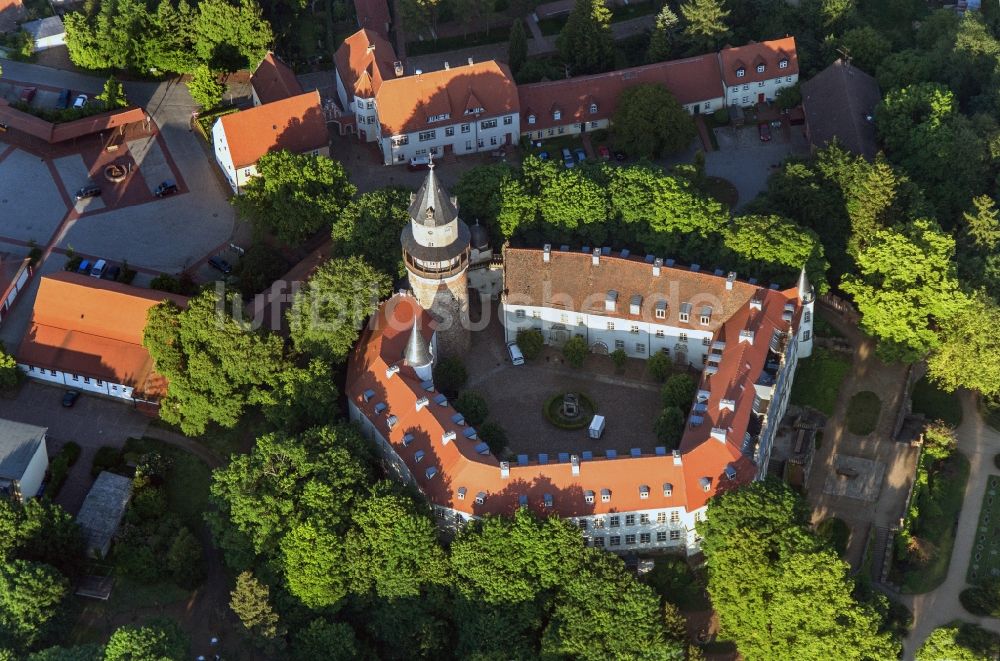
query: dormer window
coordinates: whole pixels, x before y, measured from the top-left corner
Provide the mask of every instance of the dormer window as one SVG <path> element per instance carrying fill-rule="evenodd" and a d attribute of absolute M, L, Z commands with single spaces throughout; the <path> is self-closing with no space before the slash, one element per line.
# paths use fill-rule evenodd
<path fill-rule="evenodd" d="M 681 304 L 679 314 L 679 321 L 685 323 L 689 322 L 691 307 L 692 307 L 690 303 L 685 302 Z"/>
<path fill-rule="evenodd" d="M 591 103 L 589 107 L 589 110 L 590 114 L 596 114 L 598 110 L 598 107 L 596 103 Z"/>
<path fill-rule="evenodd" d="M 701 310 L 700 317 L 700 321 L 701 325 L 708 325 L 711 319 L 712 309 L 710 306 L 704 306 Z"/>
<path fill-rule="evenodd" d="M 606 503 L 611 501 L 611 491 L 608 489 L 602 489 L 601 494 L 602 502 Z"/>
<path fill-rule="evenodd" d="M 553 119 L 557 121 L 562 119 L 561 118 L 561 111 L 557 109 L 553 111 Z"/>
<path fill-rule="evenodd" d="M 739 79 L 745 76 L 745 69 L 742 67 L 736 69 L 736 75 Z"/>
<path fill-rule="evenodd" d="M 757 73 L 764 73 L 765 69 L 766 68 L 764 64 L 758 64 L 756 68 Z"/>
<path fill-rule="evenodd" d="M 595 494 L 593 490 L 589 490 L 585 492 L 585 502 L 588 503 L 594 503 L 595 498 Z"/>
<path fill-rule="evenodd" d="M 533 114 L 529 114 L 527 118 L 527 120 L 528 124 L 532 125 L 536 123 L 536 116 Z"/>
<path fill-rule="evenodd" d="M 780 69 L 784 69 L 788 68 L 789 62 L 787 58 L 782 58 L 779 62 L 779 67 Z"/>

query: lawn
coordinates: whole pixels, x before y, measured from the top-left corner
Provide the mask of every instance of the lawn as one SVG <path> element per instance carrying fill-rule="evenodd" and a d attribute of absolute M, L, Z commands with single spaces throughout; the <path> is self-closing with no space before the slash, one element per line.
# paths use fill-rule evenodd
<path fill-rule="evenodd" d="M 881 405 L 880 398 L 872 391 L 861 391 L 852 396 L 848 404 L 847 413 L 847 428 L 852 434 L 865 435 L 872 433 L 877 427 Z"/>
<path fill-rule="evenodd" d="M 704 577 L 689 566 L 684 558 L 676 556 L 660 556 L 655 559 L 654 569 L 642 577 L 642 581 L 651 586 L 661 598 L 672 603 L 683 611 L 695 611 L 706 610 L 711 607 L 705 588 Z"/>
<path fill-rule="evenodd" d="M 811 357 L 799 361 L 794 380 L 791 395 L 791 403 L 801 406 L 810 406 L 828 415 L 832 415 L 841 386 L 851 367 L 851 361 L 844 356 L 821 347 L 815 347 Z"/>
<path fill-rule="evenodd" d="M 1000 577 L 1000 526 L 997 521 L 1000 517 L 1000 475 L 990 475 L 988 487 L 982 501 L 977 528 L 975 544 L 972 550 L 968 570 L 967 579 L 969 583 L 975 583 L 985 579 L 994 579 Z"/>
<path fill-rule="evenodd" d="M 67 637 L 66 644 L 75 645 L 106 642 L 109 635 L 124 620 L 146 619 L 140 616 L 140 611 L 148 618 L 153 610 L 159 611 L 188 600 L 193 595 L 191 591 L 181 588 L 169 581 L 153 583 L 143 583 L 124 576 L 117 576 L 110 598 L 106 601 L 72 597 L 69 606 L 69 615 L 75 622 Z"/>
<path fill-rule="evenodd" d="M 209 487 L 211 480 L 211 470 L 202 460 L 188 452 L 154 439 L 146 438 L 139 439 L 131 438 L 126 441 L 123 451 L 127 455 L 131 454 L 138 455 L 148 452 L 156 451 L 171 458 L 173 463 L 170 473 L 170 478 L 165 485 L 169 511 L 181 517 L 187 525 L 197 528 L 202 524 L 203 514 L 208 506 Z"/>
<path fill-rule="evenodd" d="M 922 413 L 930 420 L 940 420 L 949 425 L 956 427 L 962 423 L 962 411 L 960 402 L 956 393 L 948 393 L 939 389 L 925 377 L 915 384 L 912 394 L 913 413 Z"/>

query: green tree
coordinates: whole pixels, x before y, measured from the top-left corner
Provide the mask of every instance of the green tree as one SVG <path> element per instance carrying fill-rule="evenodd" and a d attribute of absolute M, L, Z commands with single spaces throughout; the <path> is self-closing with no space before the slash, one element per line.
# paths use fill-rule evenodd
<path fill-rule="evenodd" d="M 258 175 L 246 183 L 241 194 L 232 198 L 232 202 L 242 216 L 250 220 L 258 232 L 273 232 L 279 240 L 289 245 L 298 245 L 317 232 L 329 228 L 337 216 L 357 192 L 341 163 L 322 155 L 301 154 L 280 150 L 264 154 L 257 163 Z M 213 3 L 226 0 L 208 0 Z"/>
<path fill-rule="evenodd" d="M 851 64 L 857 66 L 865 72 L 874 75 L 877 68 L 892 50 L 892 43 L 879 32 L 870 26 L 866 25 L 845 31 L 840 41 L 843 48 L 848 52 L 851 58 Z"/>
<path fill-rule="evenodd" d="M 841 288 L 853 297 L 862 315 L 862 328 L 880 339 L 879 352 L 886 360 L 915 361 L 940 345 L 934 324 L 951 318 L 962 301 L 962 295 L 959 291 L 953 262 L 955 243 L 952 237 L 942 232 L 929 221 L 917 220 L 902 232 L 894 230 L 877 230 L 871 244 L 857 256 L 858 275 L 846 276 Z"/>
<path fill-rule="evenodd" d="M 467 424 L 477 426 L 483 423 L 489 415 L 489 407 L 484 397 L 476 392 L 467 390 L 461 392 L 458 397 L 454 400 L 453 405 L 456 410 L 462 414 Z"/>
<path fill-rule="evenodd" d="M 106 80 L 102 92 L 96 98 L 101 101 L 106 109 L 111 110 L 126 107 L 128 104 L 122 83 L 112 76 Z"/>
<path fill-rule="evenodd" d="M 236 585 L 231 593 L 230 607 L 246 628 L 256 635 L 266 639 L 274 638 L 279 635 L 279 616 L 274 611 L 270 602 L 270 591 L 267 585 L 263 584 L 251 572 L 243 572 L 237 576 Z"/>
<path fill-rule="evenodd" d="M 322 619 L 314 619 L 308 626 L 296 633 L 293 637 L 292 658 L 298 661 L 313 661 L 317 659 L 326 659 L 330 661 L 352 661 L 362 657 L 354 631 L 349 625 L 338 622 L 332 622 Z"/>
<path fill-rule="evenodd" d="M 1000 221 L 994 200 L 986 195 L 980 195 L 972 199 L 974 212 L 967 211 L 963 213 L 964 229 L 976 247 L 983 250 L 994 251 L 1000 242 Z"/>
<path fill-rule="evenodd" d="M 327 525 L 320 521 L 309 520 L 294 527 L 281 539 L 282 564 L 289 591 L 310 609 L 326 608 L 337 603 L 348 593 L 350 580 L 348 575 L 343 540 Z"/>
<path fill-rule="evenodd" d="M 496 457 L 501 457 L 508 444 L 507 436 L 503 427 L 498 423 L 494 421 L 487 421 L 478 428 L 478 435 L 489 447 L 492 454 Z"/>
<path fill-rule="evenodd" d="M 585 339 L 575 336 L 565 342 L 562 349 L 563 356 L 570 365 L 576 368 L 582 367 L 589 351 Z"/>
<path fill-rule="evenodd" d="M 681 373 L 670 375 L 661 389 L 661 399 L 665 408 L 676 407 L 680 409 L 683 413 L 690 410 L 698 386 L 689 374 Z"/>
<path fill-rule="evenodd" d="M 679 104 L 667 88 L 662 85 L 653 83 L 643 83 L 628 88 L 621 93 L 612 121 L 613 140 L 616 146 L 632 156 L 648 158 L 657 158 L 663 154 L 675 153 L 687 148 L 696 135 L 695 127 L 690 115 Z"/>
<path fill-rule="evenodd" d="M 170 545 L 165 560 L 166 567 L 170 573 L 173 580 L 182 587 L 192 589 L 200 584 L 205 579 L 205 564 L 202 545 L 191 531 L 186 526 L 180 528 Z"/>
<path fill-rule="evenodd" d="M 463 215 L 466 219 L 475 219 L 486 222 L 493 221 L 499 217 L 502 199 L 500 192 L 503 182 L 513 177 L 513 170 L 506 162 L 493 164 L 476 166 L 463 172 L 453 190 Z"/>
<path fill-rule="evenodd" d="M 682 32 L 692 51 L 701 52 L 716 51 L 730 34 L 726 21 L 730 14 L 729 10 L 725 9 L 720 0 L 688 0 L 679 6 L 686 23 Z"/>
<path fill-rule="evenodd" d="M 379 302 L 391 292 L 391 281 L 388 276 L 374 268 L 360 256 L 331 259 L 319 267 L 300 290 L 295 294 L 288 318 L 291 339 L 298 351 L 336 363 L 343 362 L 359 336 L 363 323 L 376 309 Z"/>
<path fill-rule="evenodd" d="M 328 363 L 318 358 L 312 358 L 305 367 L 290 366 L 279 374 L 279 383 L 262 409 L 265 416 L 274 427 L 293 434 L 302 432 L 307 429 L 331 423 L 336 411 L 339 393 L 334 381 L 335 376 Z"/>
<path fill-rule="evenodd" d="M 187 637 L 176 623 L 168 620 L 157 620 L 140 627 L 126 625 L 119 628 L 112 634 L 105 649 L 104 661 L 163 661 L 167 659 L 181 659 L 187 656 L 189 645 Z"/>
<path fill-rule="evenodd" d="M 617 370 L 622 371 L 627 363 L 628 355 L 624 349 L 616 349 L 611 352 L 610 357 Z"/>
<path fill-rule="evenodd" d="M 635 166 L 615 169 L 607 186 L 612 212 L 625 223 L 637 227 L 641 242 L 651 251 L 657 249 L 664 236 L 672 234 L 684 235 L 695 234 L 703 238 L 722 231 L 729 218 L 729 214 L 720 203 L 700 194 L 688 180 L 666 175 L 661 171 L 649 167 Z"/>
<path fill-rule="evenodd" d="M 516 339 L 518 345 L 525 359 L 529 360 L 533 360 L 540 355 L 544 347 L 544 337 L 539 329 L 523 329 L 518 331 Z"/>
<path fill-rule="evenodd" d="M 24 504 L 17 537 L 19 548 L 16 555 L 21 559 L 50 564 L 69 576 L 76 576 L 84 561 L 84 541 L 82 532 L 74 517 L 64 510 L 60 505 L 41 499 L 33 499 Z"/>
<path fill-rule="evenodd" d="M 672 371 L 672 363 L 667 353 L 661 351 L 657 351 L 648 358 L 646 367 L 650 374 L 657 381 L 662 382 L 666 381 Z"/>
<path fill-rule="evenodd" d="M 610 26 L 611 12 L 602 0 L 575 0 L 575 5 L 557 38 L 556 43 L 563 61 L 569 66 L 574 75 L 590 74 L 610 70 L 614 65 L 614 42 Z"/>
<path fill-rule="evenodd" d="M 678 448 L 683 434 L 686 422 L 684 413 L 678 406 L 669 406 L 664 409 L 654 423 L 654 430 L 657 440 L 672 450 Z"/>
<path fill-rule="evenodd" d="M 210 421 L 228 428 L 236 425 L 247 406 L 266 400 L 268 391 L 276 386 L 285 364 L 281 339 L 274 335 L 263 335 L 252 332 L 224 312 L 227 303 L 233 310 L 242 305 L 237 297 L 222 298 L 215 292 L 207 291 L 189 301 L 183 310 L 168 300 L 150 309 L 143 342 L 153 359 L 157 372 L 168 379 L 167 397 L 161 403 L 160 415 L 165 421 L 179 425 L 184 434 L 202 435 Z"/>
<path fill-rule="evenodd" d="M 0 566 L 0 640 L 19 648 L 25 648 L 31 646 L 45 635 L 61 603 L 68 593 L 69 585 L 67 579 L 50 565 L 22 560 L 12 560 Z"/>
<path fill-rule="evenodd" d="M 995 656 L 997 647 L 1000 642 L 995 634 L 976 625 L 955 621 L 946 626 L 934 629 L 918 650 L 915 657 L 917 661 L 940 661 L 946 659 L 950 661 L 979 661 Z"/>
<path fill-rule="evenodd" d="M 16 358 L 12 355 L 6 352 L 5 348 L 0 343 L 0 390 L 5 391 L 12 389 L 22 380 L 23 374 L 17 366 Z"/>
<path fill-rule="evenodd" d="M 195 28 L 196 12 L 186 0 L 177 0 L 176 5 L 170 0 L 160 0 L 156 7 L 155 15 L 151 16 L 152 25 L 151 34 L 143 43 L 145 47 L 145 58 L 149 67 L 155 71 L 186 72 L 193 72 L 197 64 L 197 56 L 195 52 L 195 43 L 196 35 Z"/>
<path fill-rule="evenodd" d="M 815 232 L 801 227 L 787 219 L 777 216 L 744 215 L 734 218 L 729 230 L 724 236 L 725 246 L 740 258 L 735 268 L 754 271 L 762 277 L 787 276 L 789 284 L 804 264 L 811 280 L 821 293 L 827 289 L 825 275 L 828 264 L 824 258 L 823 246 Z"/>
<path fill-rule="evenodd" d="M 960 297 L 958 310 L 939 320 L 938 343 L 928 359 L 928 375 L 942 388 L 950 392 L 958 388 L 966 388 L 977 391 L 990 398 L 1000 393 L 1000 306 L 991 298 L 981 293 L 976 293 L 971 298 Z"/>
<path fill-rule="evenodd" d="M 393 492 L 394 485 L 384 482 L 375 485 L 370 496 L 359 503 L 352 513 L 352 526 L 344 542 L 354 591 L 363 594 L 373 589 L 378 597 L 391 600 L 419 596 L 427 586 L 445 584 L 448 573 L 448 562 L 443 550 L 437 542 L 434 521 L 410 498 Z"/>
<path fill-rule="evenodd" d="M 332 231 L 333 248 L 331 253 L 337 257 L 362 256 L 380 271 L 393 278 L 405 275 L 405 268 L 402 262 L 399 244 L 401 231 L 409 222 L 408 208 L 409 204 L 409 190 L 391 187 L 367 192 L 347 204 L 334 220 Z"/>
<path fill-rule="evenodd" d="M 198 4 L 198 13 L 194 24 L 195 36 L 195 50 L 200 60 L 216 70 L 234 71 L 243 68 L 255 69 L 264 57 L 274 40 L 270 25 L 262 16 L 260 6 L 253 0 L 241 0 L 235 5 L 227 0 L 201 0 Z"/>
<path fill-rule="evenodd" d="M 402 0 L 399 4 L 399 11 L 405 23 L 414 34 L 418 34 L 426 29 L 436 26 L 441 0 Z"/>
<path fill-rule="evenodd" d="M 194 70 L 192 77 L 186 84 L 193 101 L 205 111 L 211 110 L 220 105 L 226 90 L 225 86 L 219 79 L 219 74 L 213 71 L 205 64 L 199 64 Z"/>
<path fill-rule="evenodd" d="M 56 646 L 33 652 L 27 656 L 27 661 L 105 661 L 104 646 L 96 644 L 87 644 L 70 647 Z M 7 661 L 16 661 L 17 657 L 12 654 L 8 659 L 0 650 L 0 660 Z"/>
<path fill-rule="evenodd" d="M 522 19 L 516 19 L 513 24 L 510 31 L 508 47 L 508 64 L 511 70 L 512 74 L 516 76 L 527 60 L 528 52 L 528 40 L 526 30 Z"/>
<path fill-rule="evenodd" d="M 673 56 L 677 40 L 679 25 L 679 19 L 668 4 L 664 4 L 656 17 L 647 53 L 647 59 L 650 63 L 668 60 Z"/>
<path fill-rule="evenodd" d="M 924 446 L 924 452 L 935 461 L 942 461 L 953 454 L 957 446 L 957 437 L 954 428 L 940 421 L 931 421 L 926 426 L 923 432 Z"/>
<path fill-rule="evenodd" d="M 461 359 L 456 357 L 448 357 L 440 360 L 435 366 L 433 372 L 433 381 L 437 389 L 450 398 L 455 398 L 468 379 L 468 373 Z"/>

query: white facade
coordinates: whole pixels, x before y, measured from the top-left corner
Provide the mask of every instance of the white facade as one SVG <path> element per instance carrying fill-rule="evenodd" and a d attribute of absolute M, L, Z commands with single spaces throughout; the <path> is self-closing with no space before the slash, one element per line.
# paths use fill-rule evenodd
<path fill-rule="evenodd" d="M 258 175 L 256 164 L 237 168 L 234 164 L 221 118 L 216 120 L 212 130 L 212 138 L 213 148 L 217 162 L 233 191 L 239 194 L 248 181 Z M 329 156 L 329 146 L 310 151 L 314 155 Z"/>
<path fill-rule="evenodd" d="M 798 80 L 798 73 L 789 75 L 772 78 L 757 82 L 737 83 L 727 88 L 728 105 L 733 106 L 747 107 L 759 103 L 772 102 L 780 89 L 794 86 Z"/>
<path fill-rule="evenodd" d="M 122 384 L 112 383 L 99 379 L 67 372 L 18 363 L 18 367 L 29 377 L 35 379 L 64 386 L 81 391 L 100 394 L 124 400 L 132 401 L 133 393 L 133 388 Z"/>
<path fill-rule="evenodd" d="M 440 125 L 421 131 L 391 136 L 382 136 L 380 123 L 375 124 L 383 153 L 384 165 L 406 164 L 413 158 L 420 156 L 432 156 L 439 157 L 449 153 L 458 155 L 495 150 L 505 145 L 516 145 L 520 136 L 519 113 L 513 112 L 509 114 L 490 117 L 465 116 L 462 121 L 446 125 Z"/>
<path fill-rule="evenodd" d="M 38 446 L 36 451 L 25 470 L 17 485 L 23 503 L 36 496 L 42 484 L 48 465 L 48 457 L 45 437 Z"/>

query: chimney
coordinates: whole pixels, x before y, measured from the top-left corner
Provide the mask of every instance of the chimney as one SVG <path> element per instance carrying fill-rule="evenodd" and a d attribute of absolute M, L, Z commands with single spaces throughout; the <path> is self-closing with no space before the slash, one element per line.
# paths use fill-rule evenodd
<path fill-rule="evenodd" d="M 741 343 L 746 342 L 752 345 L 754 342 L 754 336 L 755 334 L 753 330 L 741 330 L 739 334 L 739 342 Z"/>
<path fill-rule="evenodd" d="M 732 290 L 734 282 L 737 276 L 736 272 L 730 272 L 728 273 L 726 281 L 726 290 Z"/>
<path fill-rule="evenodd" d="M 601 251 L 600 248 L 594 248 L 592 254 L 592 265 L 596 266 L 599 264 Z"/>
<path fill-rule="evenodd" d="M 508 478 L 510 473 L 509 468 L 509 461 L 500 461 L 500 474 L 502 479 Z"/>
<path fill-rule="evenodd" d="M 679 450 L 673 450 L 672 452 L 673 464 L 676 466 L 682 466 L 682 459 L 681 454 Z"/>
<path fill-rule="evenodd" d="M 444 69 L 446 70 L 450 70 L 450 66 L 449 62 L 445 61 L 444 64 Z"/>
<path fill-rule="evenodd" d="M 446 445 L 457 437 L 456 432 L 452 430 L 449 430 L 442 435 L 442 444 Z"/>
<path fill-rule="evenodd" d="M 428 406 L 429 404 L 429 399 L 426 397 L 422 397 L 417 399 L 415 403 L 415 409 L 418 411 Z"/>
<path fill-rule="evenodd" d="M 579 457 L 575 454 L 571 456 L 571 474 L 574 476 L 580 476 L 580 464 Z"/>
<path fill-rule="evenodd" d="M 415 70 L 415 75 L 419 76 L 422 74 L 422 70 L 418 68 L 418 69 Z"/>
<path fill-rule="evenodd" d="M 710 433 L 711 437 L 721 442 L 726 442 L 726 433 L 727 433 L 725 428 L 713 427 Z"/>
<path fill-rule="evenodd" d="M 398 364 L 393 364 L 386 369 L 386 375 L 387 379 L 398 373 L 400 369 Z"/>
<path fill-rule="evenodd" d="M 370 55 L 375 51 L 375 46 L 371 44 L 367 45 L 366 54 Z"/>
<path fill-rule="evenodd" d="M 551 244 L 546 243 L 548 244 L 544 244 L 543 251 L 543 262 L 550 262 L 551 252 L 551 248 L 552 248 Z"/>
<path fill-rule="evenodd" d="M 402 77 L 404 74 L 404 69 L 403 65 L 401 61 L 395 61 L 393 64 L 395 76 L 398 77 Z"/>
<path fill-rule="evenodd" d="M 473 59 L 472 57 L 468 57 L 467 61 L 469 66 L 472 66 L 473 64 Z"/>
<path fill-rule="evenodd" d="M 659 277 L 661 274 L 661 269 L 663 265 L 663 261 L 662 258 L 656 258 L 653 263 L 652 273 L 654 277 Z"/>

